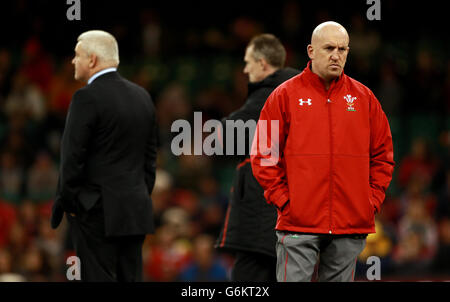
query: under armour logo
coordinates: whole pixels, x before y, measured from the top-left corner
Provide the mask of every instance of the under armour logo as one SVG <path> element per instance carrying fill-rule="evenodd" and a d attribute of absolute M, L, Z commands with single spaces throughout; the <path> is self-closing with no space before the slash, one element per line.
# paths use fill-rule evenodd
<path fill-rule="evenodd" d="M 312 104 L 312 100 L 308 98 L 307 101 L 303 101 L 303 99 L 299 99 L 299 105 L 302 106 L 303 106 L 304 103 L 307 103 L 310 107 Z"/>

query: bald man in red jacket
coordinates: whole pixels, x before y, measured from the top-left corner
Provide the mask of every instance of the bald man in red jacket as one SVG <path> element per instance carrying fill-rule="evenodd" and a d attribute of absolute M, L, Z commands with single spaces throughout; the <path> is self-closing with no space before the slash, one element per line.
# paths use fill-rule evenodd
<path fill-rule="evenodd" d="M 385 197 L 385 192 L 391 180 L 394 166 L 392 137 L 387 119 L 379 102 L 369 88 L 344 74 L 343 70 L 349 50 L 349 37 L 344 27 L 332 21 L 318 25 L 312 35 L 311 43 L 307 48 L 310 61 L 303 72 L 282 84 L 269 96 L 261 113 L 252 147 L 251 162 L 254 175 L 263 188 L 267 202 L 275 205 L 278 211 L 277 225 L 277 281 L 311 281 L 315 267 L 318 262 L 318 281 L 353 281 L 357 257 L 364 248 L 367 234 L 375 232 L 374 214 L 378 212 Z"/>

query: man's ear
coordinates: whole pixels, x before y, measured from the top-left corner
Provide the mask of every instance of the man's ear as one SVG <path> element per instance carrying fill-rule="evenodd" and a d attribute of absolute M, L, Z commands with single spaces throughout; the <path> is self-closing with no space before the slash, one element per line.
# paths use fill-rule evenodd
<path fill-rule="evenodd" d="M 261 66 L 262 64 L 262 69 L 265 71 L 268 69 L 269 65 L 265 58 L 261 58 L 260 61 Z"/>
<path fill-rule="evenodd" d="M 311 60 L 314 58 L 314 49 L 312 45 L 310 43 L 307 47 L 307 51 L 308 55 Z"/>
<path fill-rule="evenodd" d="M 89 68 L 93 69 L 93 68 L 97 66 L 98 62 L 98 58 L 96 54 L 91 54 L 89 58 Z"/>

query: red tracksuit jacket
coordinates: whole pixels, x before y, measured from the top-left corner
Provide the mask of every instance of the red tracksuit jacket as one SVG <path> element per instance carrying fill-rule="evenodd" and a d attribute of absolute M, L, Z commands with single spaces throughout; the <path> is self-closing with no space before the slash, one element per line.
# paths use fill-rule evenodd
<path fill-rule="evenodd" d="M 252 145 L 251 162 L 254 175 L 263 188 L 266 200 L 278 208 L 277 230 L 312 233 L 343 234 L 375 233 L 374 214 L 378 212 L 385 197 L 385 192 L 391 180 L 394 166 L 392 138 L 388 122 L 379 102 L 371 91 L 364 85 L 342 73 L 326 91 L 321 79 L 312 72 L 309 63 L 303 72 L 279 86 L 268 98 L 262 110 Z M 278 132 L 278 137 L 270 134 Z M 266 134 L 268 143 L 263 139 Z M 278 120 L 278 129 L 275 127 Z"/>

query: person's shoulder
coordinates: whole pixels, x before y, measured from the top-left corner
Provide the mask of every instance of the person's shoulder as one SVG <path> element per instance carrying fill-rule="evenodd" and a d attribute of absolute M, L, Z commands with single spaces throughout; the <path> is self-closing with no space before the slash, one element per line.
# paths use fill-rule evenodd
<path fill-rule="evenodd" d="M 121 78 L 126 84 L 129 88 L 133 89 L 146 97 L 149 97 L 150 99 L 150 94 L 146 89 L 139 85 L 121 76 Z"/>
<path fill-rule="evenodd" d="M 94 92 L 91 86 L 89 85 L 87 85 L 79 89 L 74 93 L 73 97 L 73 101 L 84 102 L 82 101 L 87 102 L 92 99 L 93 95 L 94 97 Z"/>

